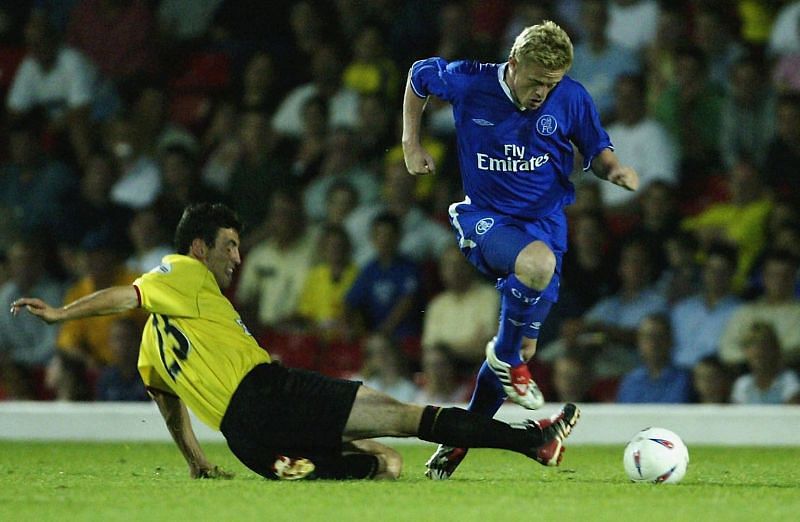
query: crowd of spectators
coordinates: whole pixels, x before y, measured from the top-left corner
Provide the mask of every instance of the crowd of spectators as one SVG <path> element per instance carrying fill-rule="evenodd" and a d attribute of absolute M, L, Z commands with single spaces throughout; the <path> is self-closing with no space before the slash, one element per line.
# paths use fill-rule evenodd
<path fill-rule="evenodd" d="M 572 179 L 578 196 L 570 209 L 570 248 L 563 261 L 561 296 L 542 330 L 532 371 L 549 401 L 798 403 L 800 395 L 800 0 L 491 0 L 297 0 L 279 3 L 244 0 L 17 0 L 0 5 L 0 137 L 0 301 L 6 305 L 22 294 L 64 303 L 111 284 L 128 284 L 160 263 L 185 204 L 217 200 L 231 205 L 244 221 L 241 270 L 228 294 L 253 334 L 277 360 L 337 376 L 355 376 L 404 400 L 461 402 L 469 399 L 472 381 L 497 322 L 498 294 L 461 256 L 448 225 L 448 204 L 462 199 L 450 107 L 432 98 L 425 112 L 424 143 L 439 167 L 435 176 L 413 178 L 405 170 L 399 136 L 405 72 L 415 60 L 429 56 L 502 62 L 521 27 L 552 18 L 566 29 L 575 43 L 575 63 L 569 74 L 591 93 L 621 161 L 637 168 L 643 187 L 634 194 L 581 173 L 579 157 Z M 134 368 L 142 313 L 48 326 L 29 316 L 0 315 L 0 399 L 147 400 Z"/>

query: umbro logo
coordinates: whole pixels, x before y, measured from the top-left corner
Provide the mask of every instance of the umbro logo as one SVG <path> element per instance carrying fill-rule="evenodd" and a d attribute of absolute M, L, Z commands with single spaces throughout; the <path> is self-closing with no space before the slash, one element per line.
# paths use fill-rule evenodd
<path fill-rule="evenodd" d="M 494 123 L 484 119 L 478 118 L 473 118 L 472 121 L 478 125 L 481 126 L 492 126 L 496 125 Z"/>

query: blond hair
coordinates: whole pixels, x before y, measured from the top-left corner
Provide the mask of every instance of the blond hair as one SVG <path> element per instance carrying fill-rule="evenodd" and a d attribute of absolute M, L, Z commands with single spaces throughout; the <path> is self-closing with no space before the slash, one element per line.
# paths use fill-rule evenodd
<path fill-rule="evenodd" d="M 567 33 L 558 25 L 554 22 L 547 20 L 540 24 L 526 27 L 516 38 L 510 52 L 510 58 L 514 58 L 519 62 L 536 62 L 548 69 L 556 70 L 567 69 L 571 66 L 573 59 L 573 45 Z"/>

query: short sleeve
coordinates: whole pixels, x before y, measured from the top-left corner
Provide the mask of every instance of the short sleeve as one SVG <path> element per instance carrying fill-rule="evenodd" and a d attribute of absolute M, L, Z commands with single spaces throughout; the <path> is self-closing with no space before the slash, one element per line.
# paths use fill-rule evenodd
<path fill-rule="evenodd" d="M 416 95 L 421 98 L 425 98 L 430 95 L 432 95 L 448 101 L 453 102 L 456 94 L 456 83 L 453 79 L 452 69 L 448 67 L 448 62 L 442 58 L 436 57 L 416 61 L 411 67 L 410 72 L 410 85 Z"/>
<path fill-rule="evenodd" d="M 588 170 L 594 158 L 603 150 L 607 148 L 614 149 L 609 136 L 602 126 L 597 109 L 590 95 L 582 86 L 578 85 L 576 90 L 577 94 L 571 108 L 573 115 L 572 121 L 576 122 L 571 130 L 571 138 L 584 158 L 583 170 Z"/>
<path fill-rule="evenodd" d="M 198 293 L 206 274 L 195 273 L 193 278 L 188 274 L 175 274 L 170 264 L 163 264 L 149 272 L 144 274 L 134 281 L 134 285 L 138 290 L 142 308 L 149 312 L 177 317 L 199 317 Z"/>

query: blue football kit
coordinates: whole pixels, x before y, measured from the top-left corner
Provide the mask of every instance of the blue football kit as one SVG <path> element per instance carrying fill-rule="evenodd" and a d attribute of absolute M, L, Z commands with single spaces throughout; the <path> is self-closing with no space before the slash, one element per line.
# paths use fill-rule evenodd
<path fill-rule="evenodd" d="M 557 298 L 562 259 L 567 247 L 567 227 L 564 207 L 572 203 L 575 197 L 574 187 L 569 179 L 574 163 L 574 145 L 585 159 L 584 170 L 588 170 L 593 159 L 607 148 L 614 150 L 609 137 L 603 128 L 593 101 L 582 85 L 566 76 L 551 90 L 541 106 L 536 109 L 521 108 L 515 101 L 504 75 L 509 64 L 482 63 L 474 61 L 449 61 L 434 57 L 415 62 L 410 69 L 410 85 L 416 95 L 422 98 L 432 95 L 447 101 L 452 105 L 456 129 L 458 154 L 465 199 L 450 206 L 449 216 L 460 247 L 470 262 L 484 274 L 498 278 L 498 287 L 503 297 L 495 348 L 498 356 L 513 365 L 522 363 L 519 351 L 522 336 L 537 338 L 539 327 Z M 514 276 L 514 264 L 521 250 L 536 239 L 545 243 L 556 256 L 556 268 L 549 285 L 540 292 L 524 285 Z M 502 402 L 502 393 L 490 405 L 476 406 L 474 396 L 471 409 L 493 414 Z M 478 387 L 495 378 L 484 364 L 478 379 Z"/>

